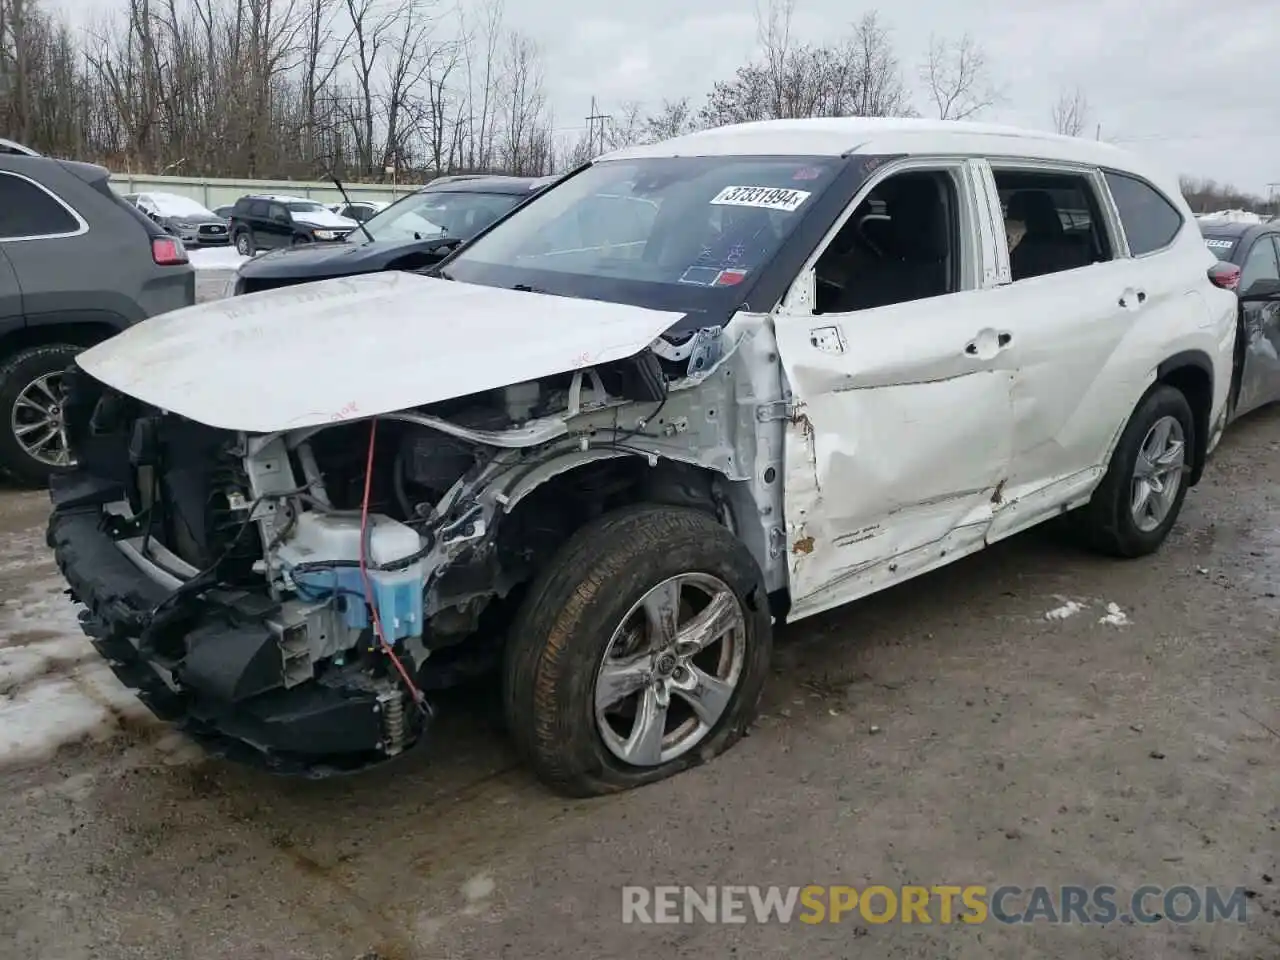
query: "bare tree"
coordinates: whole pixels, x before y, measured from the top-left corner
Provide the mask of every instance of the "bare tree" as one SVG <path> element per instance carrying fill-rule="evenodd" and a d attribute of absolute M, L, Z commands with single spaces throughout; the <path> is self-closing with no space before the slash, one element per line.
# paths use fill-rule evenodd
<path fill-rule="evenodd" d="M 1087 99 L 1081 88 L 1077 87 L 1070 91 L 1062 91 L 1052 109 L 1052 119 L 1055 132 L 1066 136 L 1077 137 L 1081 135 L 1088 120 L 1089 108 Z"/>
<path fill-rule="evenodd" d="M 536 45 L 529 38 L 513 33 L 508 35 L 502 63 L 502 70 L 497 86 L 501 117 L 497 135 L 497 147 L 500 166 L 516 175 L 536 175 L 548 169 L 551 161 L 551 138 L 546 116 L 546 100 L 543 85 L 543 77 Z"/>
<path fill-rule="evenodd" d="M 697 128 L 695 116 L 690 103 L 690 98 L 686 96 L 675 100 L 663 100 L 659 109 L 645 118 L 641 133 L 642 140 L 649 142 L 656 142 L 689 133 Z"/>
<path fill-rule="evenodd" d="M 985 54 L 981 47 L 968 33 L 953 41 L 931 37 L 928 53 L 920 72 L 939 120 L 962 120 L 972 118 L 1002 100 L 1002 95 L 990 78 Z"/>
<path fill-rule="evenodd" d="M 902 73 L 887 30 L 881 25 L 877 12 L 867 12 L 855 25 L 849 55 L 854 71 L 854 96 L 853 111 L 857 116 L 872 117 L 909 116 L 913 114 Z"/>

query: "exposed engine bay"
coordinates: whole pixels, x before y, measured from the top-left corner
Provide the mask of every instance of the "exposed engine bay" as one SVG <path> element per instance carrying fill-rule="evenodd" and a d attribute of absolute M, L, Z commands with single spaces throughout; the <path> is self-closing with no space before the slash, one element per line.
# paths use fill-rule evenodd
<path fill-rule="evenodd" d="M 687 505 L 712 513 L 751 546 L 773 588 L 785 583 L 781 499 L 782 419 L 761 412 L 778 405 L 782 387 L 769 329 L 744 324 L 734 337 L 714 327 L 618 361 L 381 416 L 264 435 L 220 430 L 159 410 L 107 387 L 79 369 L 68 373 L 67 425 L 80 469 L 55 481 L 49 538 L 75 597 L 85 604 L 84 626 L 117 673 L 158 715 L 179 723 L 208 746 L 280 769 L 319 775 L 358 768 L 402 752 L 418 740 L 432 714 L 426 694 L 483 673 L 494 665 L 530 583 L 575 530 L 606 511 L 637 501 Z"/>

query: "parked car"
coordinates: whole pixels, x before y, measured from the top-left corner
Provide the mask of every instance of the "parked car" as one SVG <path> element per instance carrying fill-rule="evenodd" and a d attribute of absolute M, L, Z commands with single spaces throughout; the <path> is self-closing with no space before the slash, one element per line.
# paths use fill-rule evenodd
<path fill-rule="evenodd" d="M 219 218 L 229 221 L 234 210 L 235 204 L 226 204 L 214 208 L 213 213 Z"/>
<path fill-rule="evenodd" d="M 355 221 L 339 216 L 317 201 L 296 197 L 269 195 L 244 196 L 234 204 L 230 222 L 232 240 L 238 252 L 246 256 L 253 256 L 259 251 L 312 243 L 330 243 L 343 240 L 356 226 Z"/>
<path fill-rule="evenodd" d="M 390 203 L 378 201 L 354 201 L 350 203 L 344 201 L 327 205 L 329 209 L 339 215 L 358 222 L 365 222 L 388 207 Z"/>
<path fill-rule="evenodd" d="M 420 269 L 440 261 L 456 245 L 471 238 L 554 179 L 493 176 L 437 181 L 401 199 L 349 234 L 343 244 L 295 247 L 266 254 L 241 265 L 230 288 L 235 295 L 328 278 L 383 271 Z"/>
<path fill-rule="evenodd" d="M 153 709 L 219 749 L 284 770 L 354 770 L 420 743 L 431 716 L 427 693 L 499 662 L 508 727 L 520 753 L 547 783 L 569 794 L 601 794 L 661 779 L 721 753 L 746 731 L 769 671 L 773 619 L 793 621 L 862 598 L 1064 513 L 1098 551 L 1131 559 L 1159 549 L 1225 427 L 1236 324 L 1236 296 L 1210 281 L 1213 264 L 1175 180 L 1110 144 L 999 127 L 919 120 L 826 118 L 736 125 L 615 152 L 575 171 L 483 231 L 427 273 L 393 271 L 212 302 L 148 322 L 80 356 L 67 425 L 83 469 L 55 486 L 49 538 L 98 648 Z"/>
<path fill-rule="evenodd" d="M 157 192 L 124 194 L 124 198 L 150 217 L 169 233 L 182 239 L 186 246 L 217 245 L 226 245 L 230 240 L 228 221 L 191 198 L 171 193 Z"/>
<path fill-rule="evenodd" d="M 51 475 L 73 465 L 67 444 L 62 389 L 63 373 L 77 353 L 145 318 L 194 303 L 194 278 L 183 244 L 114 193 L 103 167 L 43 157 L 17 145 L 0 151 L 0 472 L 25 485 L 43 485 Z"/>
<path fill-rule="evenodd" d="M 1230 401 L 1232 419 L 1280 399 L 1280 222 L 1238 222 L 1202 219 L 1199 225 L 1206 245 L 1221 262 L 1211 272 L 1219 286 L 1239 292 L 1238 329 Z"/>

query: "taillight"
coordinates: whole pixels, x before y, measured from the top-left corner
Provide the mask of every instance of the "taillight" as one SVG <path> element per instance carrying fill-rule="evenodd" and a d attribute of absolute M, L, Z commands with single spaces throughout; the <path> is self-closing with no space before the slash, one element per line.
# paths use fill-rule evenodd
<path fill-rule="evenodd" d="M 1213 284 L 1219 288 L 1231 291 L 1237 291 L 1241 275 L 1241 268 L 1237 265 L 1220 261 L 1208 269 L 1208 277 Z"/>
<path fill-rule="evenodd" d="M 179 238 L 171 236 L 152 237 L 151 243 L 154 262 L 158 265 L 178 265 L 187 264 L 189 260 L 185 246 Z"/>

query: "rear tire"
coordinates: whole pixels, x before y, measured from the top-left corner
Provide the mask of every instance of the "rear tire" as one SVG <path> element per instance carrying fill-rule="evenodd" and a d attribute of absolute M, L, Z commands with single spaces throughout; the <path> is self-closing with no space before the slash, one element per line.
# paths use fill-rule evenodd
<path fill-rule="evenodd" d="M 1106 474 L 1087 505 L 1080 510 L 1075 526 L 1088 546 L 1100 553 L 1123 558 L 1134 558 L 1151 554 L 1159 548 L 1176 522 L 1185 497 L 1197 443 L 1195 420 L 1186 396 L 1174 387 L 1158 383 L 1141 400 L 1117 443 Z"/>
<path fill-rule="evenodd" d="M 598 796 L 660 780 L 719 755 L 743 735 L 755 712 L 768 668 L 771 650 L 771 619 L 761 571 L 744 545 L 711 516 L 685 508 L 646 506 L 625 509 L 597 520 L 574 535 L 534 583 L 514 621 L 505 654 L 503 694 L 507 725 L 517 749 L 545 784 L 569 796 Z M 668 623 L 662 611 L 676 610 Z"/>
<path fill-rule="evenodd" d="M 246 229 L 238 233 L 235 238 L 235 248 L 240 255 L 250 257 L 254 256 L 256 252 L 256 245 L 252 232 Z"/>
<path fill-rule="evenodd" d="M 63 373 L 85 348 L 68 344 L 57 344 L 26 348 L 0 363 L 0 470 L 21 485 L 35 487 L 47 486 L 50 476 L 71 470 L 74 464 L 65 445 L 59 382 Z"/>

